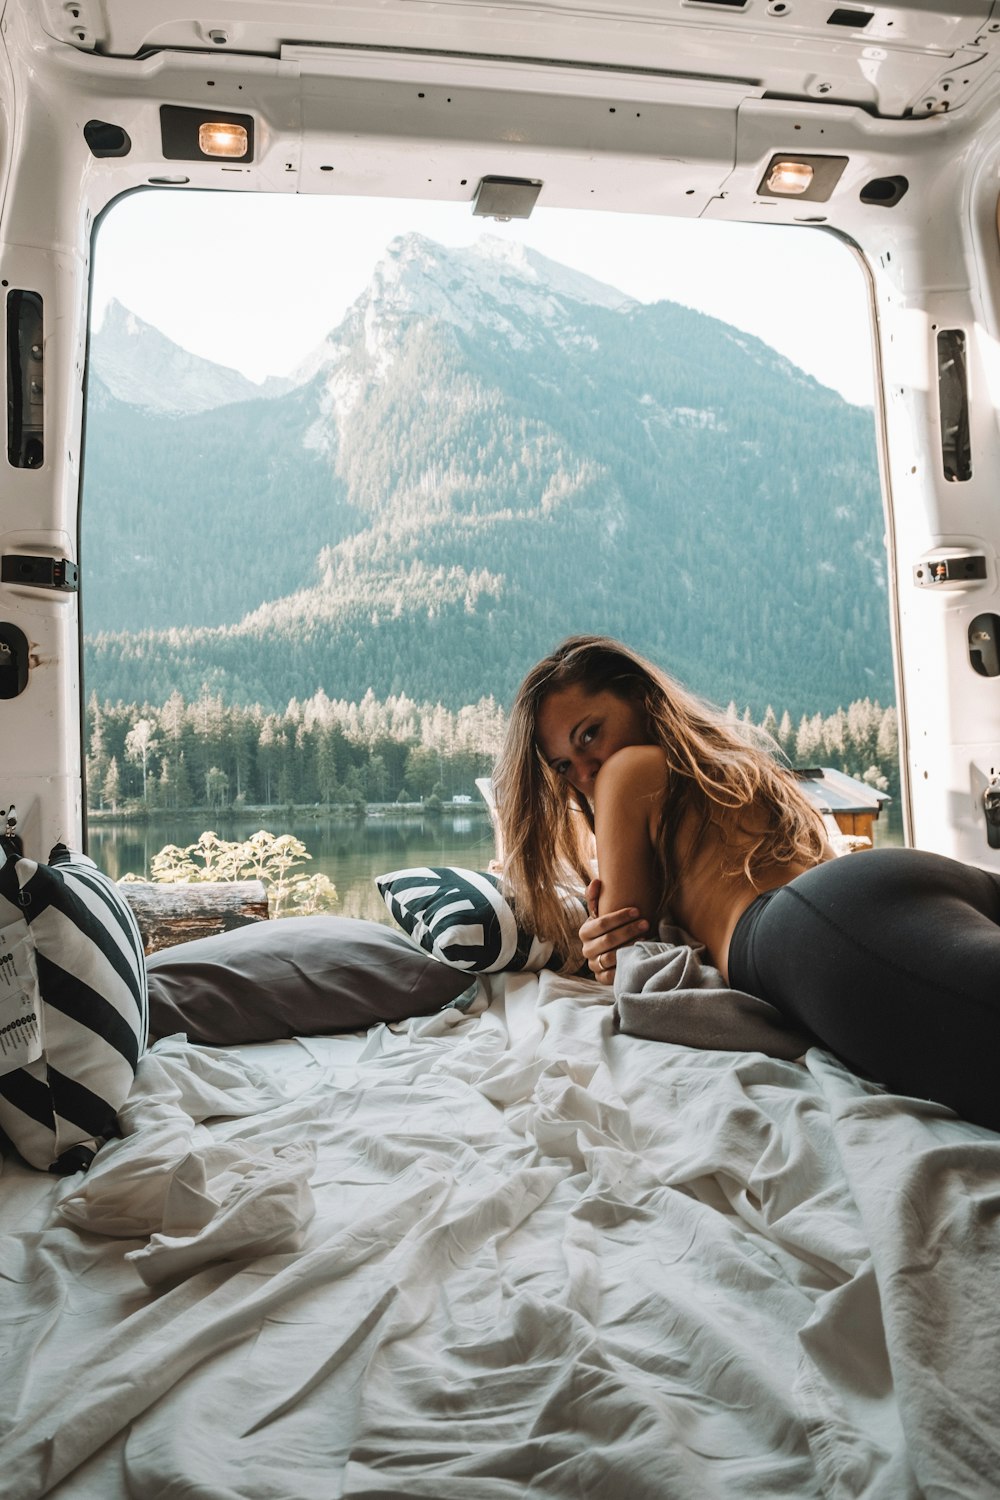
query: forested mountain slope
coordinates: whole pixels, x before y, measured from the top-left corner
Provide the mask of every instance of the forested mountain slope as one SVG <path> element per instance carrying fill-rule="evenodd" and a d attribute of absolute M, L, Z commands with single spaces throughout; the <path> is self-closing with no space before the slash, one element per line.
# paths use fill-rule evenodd
<path fill-rule="evenodd" d="M 871 413 L 845 403 L 756 339 L 673 303 L 642 305 L 537 256 L 494 241 L 466 250 L 445 249 L 415 235 L 394 241 L 368 287 L 289 392 L 174 416 L 125 405 L 102 386 L 100 337 L 95 342 L 86 480 L 87 686 L 101 698 L 163 702 L 174 688 L 193 698 L 204 684 L 230 700 L 278 709 L 321 688 L 341 700 L 400 693 L 457 707 L 489 694 L 504 702 L 527 665 L 569 631 L 607 630 L 644 649 L 710 698 L 812 714 L 864 696 L 892 700 L 881 511 Z"/>

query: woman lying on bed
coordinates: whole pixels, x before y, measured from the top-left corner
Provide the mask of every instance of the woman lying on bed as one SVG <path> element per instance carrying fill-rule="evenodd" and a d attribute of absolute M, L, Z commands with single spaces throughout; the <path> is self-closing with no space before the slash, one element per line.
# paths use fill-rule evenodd
<path fill-rule="evenodd" d="M 567 953 L 570 970 L 584 957 L 599 982 L 613 983 L 617 949 L 651 930 L 666 916 L 699 943 L 730 985 L 769 1002 L 858 1072 L 887 1084 L 893 1091 L 937 1100 L 977 1123 L 1000 1130 L 1000 877 L 927 851 L 887 849 L 834 859 L 819 816 L 758 730 L 731 722 L 629 648 L 605 637 L 569 638 L 527 675 L 516 696 L 494 781 L 504 865 L 523 924 Z M 558 890 L 569 881 L 589 883 L 596 842 L 598 881 L 592 916 L 580 929 Z"/>

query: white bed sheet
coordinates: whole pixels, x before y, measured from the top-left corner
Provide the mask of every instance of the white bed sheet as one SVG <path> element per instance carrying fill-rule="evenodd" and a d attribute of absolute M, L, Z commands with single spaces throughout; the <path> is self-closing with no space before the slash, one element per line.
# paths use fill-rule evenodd
<path fill-rule="evenodd" d="M 0 1495 L 16 1500 L 48 1495 L 77 1500 L 328 1500 L 339 1495 L 470 1500 L 528 1496 L 709 1500 L 715 1496 L 905 1500 L 912 1496 L 995 1497 L 1000 1481 L 1000 1138 L 934 1106 L 885 1096 L 815 1050 L 804 1065 L 749 1055 L 704 1052 L 614 1035 L 604 989 L 548 974 L 513 979 L 478 1018 L 452 1012 L 354 1037 L 219 1052 L 167 1038 L 142 1062 L 119 1140 L 103 1149 L 89 1174 L 58 1183 L 6 1161 L 0 1179 Z"/>

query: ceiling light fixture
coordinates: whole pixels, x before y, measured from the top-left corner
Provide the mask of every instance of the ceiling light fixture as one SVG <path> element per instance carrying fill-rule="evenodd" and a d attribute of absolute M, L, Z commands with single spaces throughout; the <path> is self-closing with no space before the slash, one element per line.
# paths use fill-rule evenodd
<path fill-rule="evenodd" d="M 208 121 L 200 124 L 198 134 L 198 147 L 204 154 L 212 157 L 241 158 L 246 156 L 249 144 L 247 131 L 245 125 L 219 121 Z"/>
<path fill-rule="evenodd" d="M 847 156 L 828 156 L 780 152 L 773 155 L 764 170 L 756 191 L 760 198 L 794 198 L 801 201 L 825 202 L 831 197 L 845 170 L 848 160 Z"/>
<path fill-rule="evenodd" d="M 161 105 L 159 110 L 161 129 L 162 153 L 165 160 L 191 162 L 229 160 L 248 164 L 254 161 L 254 120 L 252 115 L 231 113 L 206 106 L 201 107 Z"/>
<path fill-rule="evenodd" d="M 541 180 L 488 176 L 481 179 L 474 199 L 473 214 L 506 222 L 512 219 L 526 219 L 531 215 L 542 186 Z"/>
<path fill-rule="evenodd" d="M 814 168 L 805 162 L 777 161 L 771 167 L 766 178 L 766 186 L 770 192 L 783 195 L 800 195 L 809 189 L 814 179 Z"/>

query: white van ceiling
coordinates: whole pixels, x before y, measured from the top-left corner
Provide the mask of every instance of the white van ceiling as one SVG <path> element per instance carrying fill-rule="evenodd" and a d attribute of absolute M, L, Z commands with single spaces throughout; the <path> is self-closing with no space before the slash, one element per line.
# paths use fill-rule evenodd
<path fill-rule="evenodd" d="M 87 52 L 129 59 L 165 49 L 280 57 L 304 47 L 343 49 L 360 48 L 581 64 L 588 67 L 739 84 L 757 93 L 781 98 L 857 106 L 876 116 L 898 119 L 955 111 L 981 91 L 1000 58 L 1000 25 L 988 0 L 961 0 L 939 8 L 918 0 L 890 5 L 808 0 L 606 0 L 598 4 L 419 0 L 266 0 L 215 0 L 209 21 L 192 19 L 190 4 L 172 0 L 38 0 L 39 20 L 50 36 Z"/>

